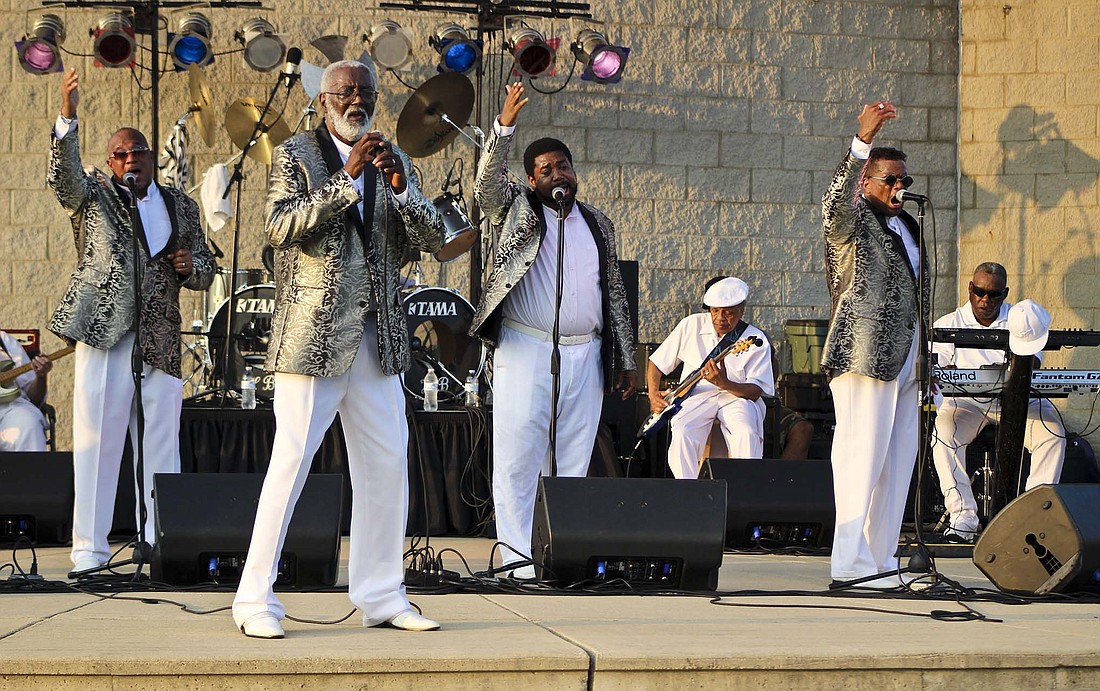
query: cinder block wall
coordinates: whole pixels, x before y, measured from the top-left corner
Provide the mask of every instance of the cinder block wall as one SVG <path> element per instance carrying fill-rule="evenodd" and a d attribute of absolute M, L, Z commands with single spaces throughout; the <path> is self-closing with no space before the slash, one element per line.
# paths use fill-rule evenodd
<path fill-rule="evenodd" d="M 997 1 L 965 0 L 961 3 L 962 17 L 960 163 L 961 175 L 958 301 L 965 301 L 972 268 L 982 261 L 1000 261 L 1008 270 L 1011 301 L 1032 298 L 1052 312 L 1054 329 L 1096 329 L 1100 296 L 1098 253 L 1099 226 L 1097 177 L 1100 167 L 1100 4 L 1087 0 Z M 1077 433 L 1095 431 L 1094 398 L 1081 396 L 1055 402 L 1066 415 L 1066 428 Z M 1100 368 L 1100 350 L 1094 347 L 1046 353 L 1044 367 Z"/>
<path fill-rule="evenodd" d="M 828 317 L 820 225 L 820 197 L 853 132 L 861 103 L 888 97 L 898 104 L 902 118 L 888 126 L 879 141 L 907 149 L 917 189 L 928 192 L 936 202 L 937 314 L 952 308 L 957 277 L 959 4 L 953 0 L 749 0 L 721 3 L 698 0 L 596 0 L 590 10 L 614 39 L 632 47 L 626 78 L 618 85 L 596 85 L 574 78 L 556 94 L 534 94 L 521 119 L 516 156 L 534 138 L 552 133 L 572 146 L 584 198 L 606 210 L 618 225 L 620 257 L 639 261 L 641 340 L 660 341 L 680 317 L 698 307 L 702 283 L 715 274 L 739 275 L 753 287 L 748 318 L 780 340 L 785 319 Z M 0 161 L 10 173 L 0 178 L 0 326 L 43 328 L 76 261 L 68 221 L 43 183 L 50 126 L 59 110 L 59 76 L 37 77 L 22 72 L 11 47 L 37 15 L 25 2 L 1 9 L 0 37 L 10 53 L 0 70 L 6 90 L 0 105 Z M 383 10 L 343 1 L 280 0 L 266 16 L 316 65 L 328 61 L 308 43 L 328 33 L 347 35 L 349 57 L 363 51 L 362 35 L 379 19 L 392 17 L 413 31 L 417 54 L 400 78 L 414 87 L 435 74 L 436 55 L 426 44 L 431 28 L 446 19 L 472 26 L 471 17 Z M 89 57 L 66 57 L 82 75 L 81 140 L 87 162 L 102 165 L 109 134 L 123 124 L 150 130 L 149 73 L 93 68 Z M 238 54 L 223 54 L 204 72 L 212 93 L 216 140 L 208 147 L 191 126 L 191 158 L 198 180 L 209 165 L 230 160 L 237 151 L 222 126 L 226 108 L 239 98 L 264 99 L 276 76 L 249 71 Z M 239 259 L 241 267 L 259 268 L 265 167 L 251 159 L 244 168 Z M 437 195 L 454 158 L 463 158 L 465 193 L 472 195 L 474 148 L 460 137 L 437 155 L 416 160 L 427 193 Z M 500 102 L 507 59 L 501 57 L 501 33 L 490 35 L 480 110 L 470 118 L 486 130 Z M 161 141 L 188 106 L 186 74 L 165 73 L 160 90 Z M 383 74 L 377 126 L 391 136 L 410 93 L 392 74 Z M 52 379 L 51 397 L 59 410 L 61 447 L 70 447 L 71 360 L 59 362 Z M 426 284 L 451 286 L 469 297 L 469 261 L 464 257 L 444 266 L 429 259 L 422 264 Z M 85 54 L 92 50 L 87 33 L 103 12 L 59 9 L 68 27 L 67 50 Z M 254 10 L 204 10 L 215 24 L 213 41 L 218 51 L 235 50 L 232 33 Z M 579 24 L 530 17 L 527 22 L 568 44 Z M 538 80 L 543 91 L 562 87 L 572 57 L 562 48 L 555 77 Z M 286 119 L 293 127 L 308 99 L 297 86 L 286 105 Z M 184 318 L 206 319 L 201 296 L 185 302 Z M 211 236 L 229 259 L 234 237 L 229 228 Z M 1034 38 L 1030 70 L 1041 58 Z M 1078 77 L 1078 92 L 1095 88 Z M 1095 19 L 1090 60 L 1096 61 Z M 46 348 L 59 345 L 48 335 Z"/>

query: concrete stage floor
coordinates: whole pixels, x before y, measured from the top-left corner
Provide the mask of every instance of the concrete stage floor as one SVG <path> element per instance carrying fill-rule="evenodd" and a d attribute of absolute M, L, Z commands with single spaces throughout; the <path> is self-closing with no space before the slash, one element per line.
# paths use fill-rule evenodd
<path fill-rule="evenodd" d="M 235 630 L 228 610 L 201 615 L 146 598 L 159 597 L 203 612 L 229 606 L 230 592 L 170 592 L 99 597 L 78 592 L 49 594 L 11 593 L 0 594 L 0 689 L 357 689 L 361 688 L 502 689 L 667 689 L 671 688 L 862 689 L 954 689 L 983 683 L 987 689 L 1100 689 L 1100 599 L 1014 604 L 975 600 L 968 605 L 988 620 L 929 619 L 930 612 L 966 612 L 951 596 L 907 595 L 828 596 L 828 557 L 727 554 L 721 572 L 720 589 L 741 592 L 723 597 L 719 606 L 706 597 L 500 594 L 413 595 L 412 600 L 443 625 L 442 632 L 420 633 L 361 628 L 358 615 L 331 626 L 286 620 L 287 639 L 271 641 L 248 639 Z M 289 614 L 302 620 L 336 620 L 352 610 L 345 593 L 283 593 Z M 475 538 L 435 538 L 431 547 L 457 549 L 476 570 L 485 570 L 492 542 Z M 970 588 L 993 588 L 967 558 L 939 558 L 938 571 Z M 66 548 L 39 548 L 39 571 L 47 580 L 64 580 L 69 564 Z M 467 574 L 454 552 L 446 553 L 446 567 Z M 30 567 L 30 550 L 17 554 L 23 569 Z"/>

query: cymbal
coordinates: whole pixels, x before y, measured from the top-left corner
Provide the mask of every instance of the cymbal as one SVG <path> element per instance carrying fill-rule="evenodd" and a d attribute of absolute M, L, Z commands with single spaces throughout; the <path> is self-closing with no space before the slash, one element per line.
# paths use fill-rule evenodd
<path fill-rule="evenodd" d="M 402 110 L 397 125 L 397 137 L 400 147 L 413 157 L 428 156 L 441 150 L 457 137 L 460 129 L 466 126 L 474 105 L 474 88 L 468 77 L 456 72 L 445 72 L 432 77 L 417 88 Z M 453 122 L 454 126 L 443 119 L 444 114 Z"/>
<path fill-rule="evenodd" d="M 202 140 L 209 146 L 213 145 L 214 135 L 214 123 L 210 112 L 211 96 L 203 73 L 196 63 L 191 63 L 188 67 L 188 78 L 191 103 L 189 111 L 192 116 Z"/>
<path fill-rule="evenodd" d="M 243 98 L 236 101 L 226 110 L 225 126 L 233 143 L 242 149 L 246 147 L 263 110 L 263 105 L 253 98 Z M 270 164 L 274 147 L 290 137 L 291 131 L 279 113 L 268 111 L 255 144 L 248 150 L 248 155 L 266 165 Z"/>

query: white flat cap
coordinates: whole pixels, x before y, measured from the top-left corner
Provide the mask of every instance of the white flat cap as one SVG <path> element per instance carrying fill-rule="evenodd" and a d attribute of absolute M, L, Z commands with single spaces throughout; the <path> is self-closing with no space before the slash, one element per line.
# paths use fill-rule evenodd
<path fill-rule="evenodd" d="M 739 278 L 727 277 L 713 284 L 705 293 L 703 300 L 704 305 L 709 308 L 714 307 L 732 307 L 745 302 L 749 294 L 749 290 L 747 284 Z"/>
<path fill-rule="evenodd" d="M 1048 341 L 1049 329 L 1052 319 L 1048 311 L 1037 303 L 1029 299 L 1025 299 L 1015 304 L 1010 308 L 1008 316 L 1009 344 L 1010 350 L 1017 355 L 1033 355 L 1042 350 Z"/>

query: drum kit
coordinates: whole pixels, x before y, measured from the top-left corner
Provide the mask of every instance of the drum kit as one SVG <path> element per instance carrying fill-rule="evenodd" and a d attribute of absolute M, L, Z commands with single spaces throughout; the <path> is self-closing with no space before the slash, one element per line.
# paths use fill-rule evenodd
<path fill-rule="evenodd" d="M 193 400 L 220 393 L 235 397 L 247 366 L 257 378 L 257 399 L 270 401 L 274 391 L 273 374 L 264 370 L 275 299 L 272 252 L 265 247 L 262 269 L 219 269 L 203 300 L 203 320 L 195 320 L 190 331 L 184 332 L 184 348 L 190 355 L 191 371 L 185 382 Z M 458 395 L 469 372 L 481 377 L 487 355 L 479 340 L 468 335 L 475 309 L 454 289 L 416 284 L 404 290 L 402 299 L 413 351 L 413 365 L 403 378 L 404 389 L 412 396 L 419 396 L 428 365 L 434 367 L 440 377 L 440 388 Z M 473 87 L 468 78 L 458 73 L 443 73 L 432 78 L 414 92 L 400 115 L 397 130 L 398 144 L 413 157 L 436 154 L 463 132 L 475 101 Z M 462 195 L 449 192 L 445 183 L 443 194 L 432 201 L 444 220 L 444 244 L 434 257 L 439 263 L 451 262 L 471 249 L 478 240 L 479 231 L 465 212 Z M 264 106 L 252 99 L 238 99 L 226 111 L 225 126 L 233 142 L 244 150 L 260 119 Z M 273 149 L 292 133 L 278 114 L 263 115 L 262 133 L 248 150 L 248 156 L 269 165 Z M 189 76 L 192 103 L 189 110 L 204 141 L 212 141 L 209 92 L 200 71 L 192 65 Z M 406 259 L 419 261 L 419 253 Z"/>

